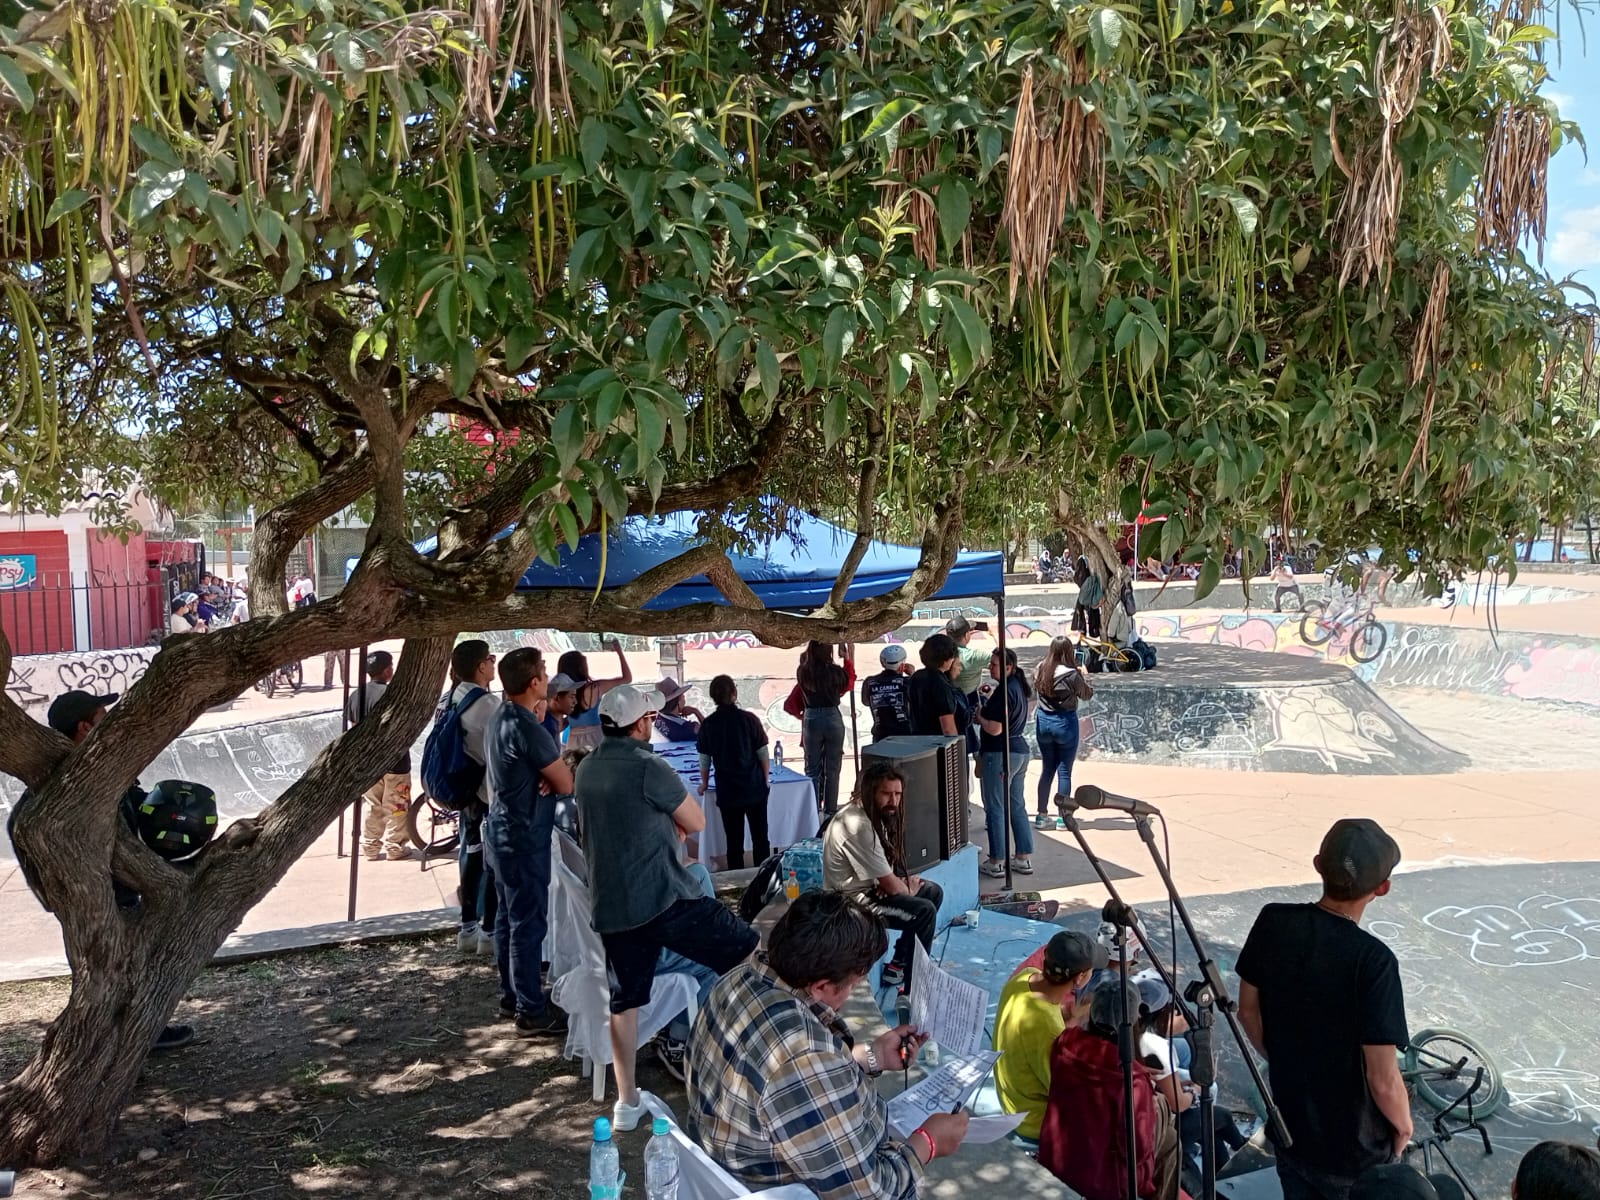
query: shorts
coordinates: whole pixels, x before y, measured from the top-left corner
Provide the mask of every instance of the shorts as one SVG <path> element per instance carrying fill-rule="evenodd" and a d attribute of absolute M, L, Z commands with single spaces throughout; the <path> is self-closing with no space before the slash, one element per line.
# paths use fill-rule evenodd
<path fill-rule="evenodd" d="M 755 930 L 713 898 L 680 899 L 646 924 L 631 930 L 600 934 L 606 952 L 611 1012 L 617 1014 L 644 1007 L 649 1001 L 660 955 L 663 947 L 723 975 L 754 952 L 760 940 Z"/>

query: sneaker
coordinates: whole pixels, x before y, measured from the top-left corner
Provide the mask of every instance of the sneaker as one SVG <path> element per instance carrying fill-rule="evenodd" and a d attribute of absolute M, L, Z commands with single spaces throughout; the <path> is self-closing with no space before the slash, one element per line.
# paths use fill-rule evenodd
<path fill-rule="evenodd" d="M 1046 813 L 1040 813 L 1035 818 L 1034 823 L 1035 829 L 1048 830 L 1054 830 L 1056 827 L 1056 818 Z"/>
<path fill-rule="evenodd" d="M 398 848 L 386 850 L 386 859 L 391 862 L 402 861 L 413 861 L 418 857 L 417 852 L 409 848 Z"/>
<path fill-rule="evenodd" d="M 1003 878 L 1005 874 L 1005 865 L 1000 859 L 988 858 L 979 867 L 980 874 L 992 878 Z"/>
<path fill-rule="evenodd" d="M 1018 856 L 1013 858 L 1012 863 L 1014 870 L 1023 874 L 1030 874 L 1034 873 L 1034 867 L 1029 857 L 1023 856 Z"/>
<path fill-rule="evenodd" d="M 496 953 L 494 930 L 485 931 L 481 929 L 478 934 L 476 949 L 476 953 L 481 956 L 494 958 Z"/>
<path fill-rule="evenodd" d="M 535 1037 L 564 1035 L 569 1028 L 566 1013 L 558 1009 L 548 1009 L 535 1017 L 517 1013 L 514 1019 L 514 1027 L 518 1036 L 530 1038 Z"/>
<path fill-rule="evenodd" d="M 194 1031 L 192 1026 L 179 1024 L 165 1026 L 151 1047 L 153 1052 L 171 1051 L 185 1047 L 194 1041 Z"/>
<path fill-rule="evenodd" d="M 627 1105 L 620 1099 L 613 1105 L 612 1126 L 614 1132 L 629 1132 L 635 1129 L 641 1120 L 647 1115 L 648 1111 L 641 1095 L 639 1104 Z"/>
<path fill-rule="evenodd" d="M 684 1083 L 686 1078 L 685 1071 L 686 1043 L 669 1037 L 664 1034 L 653 1041 L 656 1058 L 667 1072 L 679 1083 Z"/>
<path fill-rule="evenodd" d="M 905 982 L 905 967 L 892 961 L 882 968 L 880 979 L 881 987 L 888 989 L 897 989 L 903 986 Z"/>
<path fill-rule="evenodd" d="M 364 860 L 370 862 L 375 862 L 384 861 L 384 856 L 382 852 L 376 853 L 363 853 Z"/>
<path fill-rule="evenodd" d="M 458 951 L 464 954 L 472 954 L 477 952 L 479 936 L 479 929 L 476 923 L 463 925 L 458 933 L 457 944 Z"/>
<path fill-rule="evenodd" d="M 516 1016 L 515 1000 L 509 1000 L 503 999 L 499 1002 L 498 1011 L 499 1020 L 513 1020 Z"/>

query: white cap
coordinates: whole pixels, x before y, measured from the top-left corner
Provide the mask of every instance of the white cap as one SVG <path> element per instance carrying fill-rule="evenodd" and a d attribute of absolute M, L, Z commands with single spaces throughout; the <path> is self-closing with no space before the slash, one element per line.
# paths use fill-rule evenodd
<path fill-rule="evenodd" d="M 648 713 L 658 713 L 665 705 L 665 699 L 658 690 L 652 689 L 647 692 L 629 684 L 619 684 L 612 687 L 601 699 L 597 707 L 600 717 L 618 728 L 630 727 Z"/>

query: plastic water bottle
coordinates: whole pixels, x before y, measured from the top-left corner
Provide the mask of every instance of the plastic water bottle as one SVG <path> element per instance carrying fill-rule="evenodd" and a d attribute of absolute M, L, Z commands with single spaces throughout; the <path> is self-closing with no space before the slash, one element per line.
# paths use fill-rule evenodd
<path fill-rule="evenodd" d="M 780 739 L 774 743 L 773 758 L 775 765 L 782 766 L 784 761 L 783 746 Z"/>
<path fill-rule="evenodd" d="M 612 1137 L 611 1121 L 604 1116 L 594 1121 L 594 1136 L 590 1156 L 589 1195 L 591 1200 L 620 1200 L 621 1188 L 619 1174 L 620 1167 L 618 1151 Z"/>
<path fill-rule="evenodd" d="M 784 889 L 786 898 L 791 901 L 798 899 L 800 893 L 800 889 L 796 870 L 792 868 L 787 871 Z"/>
<path fill-rule="evenodd" d="M 645 1172 L 645 1187 L 647 1200 L 676 1200 L 679 1187 L 679 1163 L 676 1147 L 670 1135 L 670 1125 L 666 1119 L 658 1117 L 652 1122 L 652 1135 L 644 1151 Z"/>

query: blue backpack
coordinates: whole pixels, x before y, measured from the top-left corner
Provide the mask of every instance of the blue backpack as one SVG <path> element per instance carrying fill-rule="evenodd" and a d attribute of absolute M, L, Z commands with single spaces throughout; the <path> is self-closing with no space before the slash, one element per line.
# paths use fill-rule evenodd
<path fill-rule="evenodd" d="M 485 775 L 485 767 L 470 756 L 467 750 L 466 735 L 461 719 L 466 710 L 489 693 L 483 688 L 474 688 L 457 705 L 446 701 L 439 711 L 424 746 L 420 777 L 425 791 L 441 807 L 458 810 L 477 801 L 479 790 Z"/>

